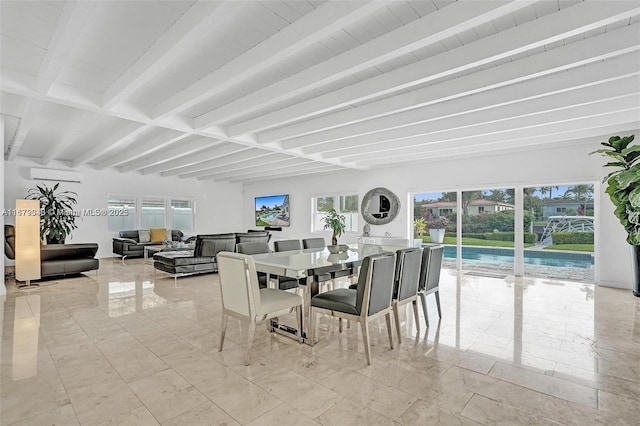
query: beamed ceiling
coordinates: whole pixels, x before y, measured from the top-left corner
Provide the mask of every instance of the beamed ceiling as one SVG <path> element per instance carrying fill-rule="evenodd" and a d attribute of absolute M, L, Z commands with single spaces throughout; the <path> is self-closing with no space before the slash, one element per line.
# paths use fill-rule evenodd
<path fill-rule="evenodd" d="M 205 180 L 249 183 L 260 180 L 351 169 L 365 170 L 441 157 L 492 153 L 592 140 L 640 128 L 640 0 L 451 1 L 447 0 L 342 1 L 303 0 L 218 1 L 1 1 L 1 111 L 5 119 L 5 158 L 33 157 L 44 166 L 58 160 L 74 168 L 87 163 L 94 168 Z"/>

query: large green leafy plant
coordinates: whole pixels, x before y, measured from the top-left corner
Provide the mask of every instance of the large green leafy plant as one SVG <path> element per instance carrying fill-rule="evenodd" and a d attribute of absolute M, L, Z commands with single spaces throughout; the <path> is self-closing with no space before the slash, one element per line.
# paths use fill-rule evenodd
<path fill-rule="evenodd" d="M 332 229 L 333 233 L 332 238 L 332 245 L 338 245 L 337 238 L 346 230 L 345 216 L 340 214 L 332 207 L 327 213 L 321 220 L 325 222 L 324 229 Z"/>
<path fill-rule="evenodd" d="M 600 149 L 591 153 L 599 153 L 612 159 L 603 167 L 612 167 L 616 168 L 602 180 L 608 184 L 606 192 L 615 206 L 615 213 L 628 234 L 627 241 L 630 245 L 640 246 L 640 161 L 640 145 L 632 145 L 634 135 L 622 137 L 614 136 L 602 144 L 607 148 Z"/>
<path fill-rule="evenodd" d="M 40 229 L 41 237 L 46 238 L 47 243 L 64 243 L 65 238 L 70 235 L 72 230 L 77 228 L 76 222 L 77 216 L 74 210 L 74 206 L 77 202 L 77 193 L 70 191 L 55 192 L 59 189 L 59 183 L 56 183 L 51 189 L 44 185 L 29 189 L 26 199 L 40 200 L 41 215 L 40 220 Z"/>

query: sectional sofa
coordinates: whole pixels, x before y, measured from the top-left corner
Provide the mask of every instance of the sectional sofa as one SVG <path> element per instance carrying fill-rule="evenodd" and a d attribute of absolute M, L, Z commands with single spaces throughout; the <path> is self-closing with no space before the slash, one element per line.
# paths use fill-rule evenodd
<path fill-rule="evenodd" d="M 144 253 L 144 247 L 146 246 L 162 244 L 162 242 L 168 239 L 165 232 L 165 238 L 159 241 L 141 241 L 141 235 L 144 235 L 151 230 L 124 230 L 119 232 L 119 236 L 113 238 L 113 253 L 122 257 L 123 263 L 125 258 L 143 257 Z M 184 234 L 179 230 L 171 230 L 171 241 L 182 241 Z"/>
<path fill-rule="evenodd" d="M 242 242 L 268 242 L 271 236 L 268 231 L 253 231 L 245 233 L 207 234 L 197 235 L 195 239 L 195 248 L 191 251 L 164 251 L 155 253 L 153 257 L 155 270 L 159 270 L 170 274 L 175 280 L 180 276 L 214 272 L 218 272 L 217 258 L 217 254 L 222 251 L 227 251 L 234 252 L 236 244 Z"/>

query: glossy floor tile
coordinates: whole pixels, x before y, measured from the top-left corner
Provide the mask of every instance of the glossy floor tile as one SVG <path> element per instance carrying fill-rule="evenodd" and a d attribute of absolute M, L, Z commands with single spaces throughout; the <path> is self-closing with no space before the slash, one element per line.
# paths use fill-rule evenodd
<path fill-rule="evenodd" d="M 319 341 L 313 348 L 257 327 L 250 367 L 243 364 L 247 326 L 230 318 L 223 352 L 219 352 L 221 299 L 217 274 L 180 278 L 177 282 L 136 258 L 123 263 L 103 258 L 99 273 L 43 282 L 41 287 L 17 291 L 14 281 L 6 281 L 8 292 L 1 305 L 0 400 L 0 425 L 363 425 L 532 425 L 637 425 L 640 418 L 640 300 L 629 291 L 597 287 L 591 284 L 545 279 L 481 277 L 444 269 L 440 282 L 443 318 L 439 321 L 433 296 L 428 297 L 430 325 L 427 329 L 421 308 L 419 325 L 414 322 L 410 304 L 401 310 L 402 342 L 390 350 L 384 318 L 371 324 L 370 335 L 373 364 L 367 367 L 359 326 L 338 330 L 338 320 L 319 316 Z M 295 321 L 292 314 L 282 322 Z"/>

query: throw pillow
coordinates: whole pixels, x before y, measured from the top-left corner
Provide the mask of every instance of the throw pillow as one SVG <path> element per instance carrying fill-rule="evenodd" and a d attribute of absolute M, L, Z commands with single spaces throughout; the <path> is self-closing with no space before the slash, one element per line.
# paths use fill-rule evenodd
<path fill-rule="evenodd" d="M 151 241 L 151 234 L 149 230 L 139 230 L 138 233 L 139 242 L 142 243 L 147 243 Z"/>
<path fill-rule="evenodd" d="M 151 242 L 163 242 L 165 239 L 166 233 L 166 229 L 164 228 L 151 228 L 150 231 L 150 236 Z"/>
<path fill-rule="evenodd" d="M 165 234 L 165 241 L 174 241 L 171 229 L 166 229 Z"/>

